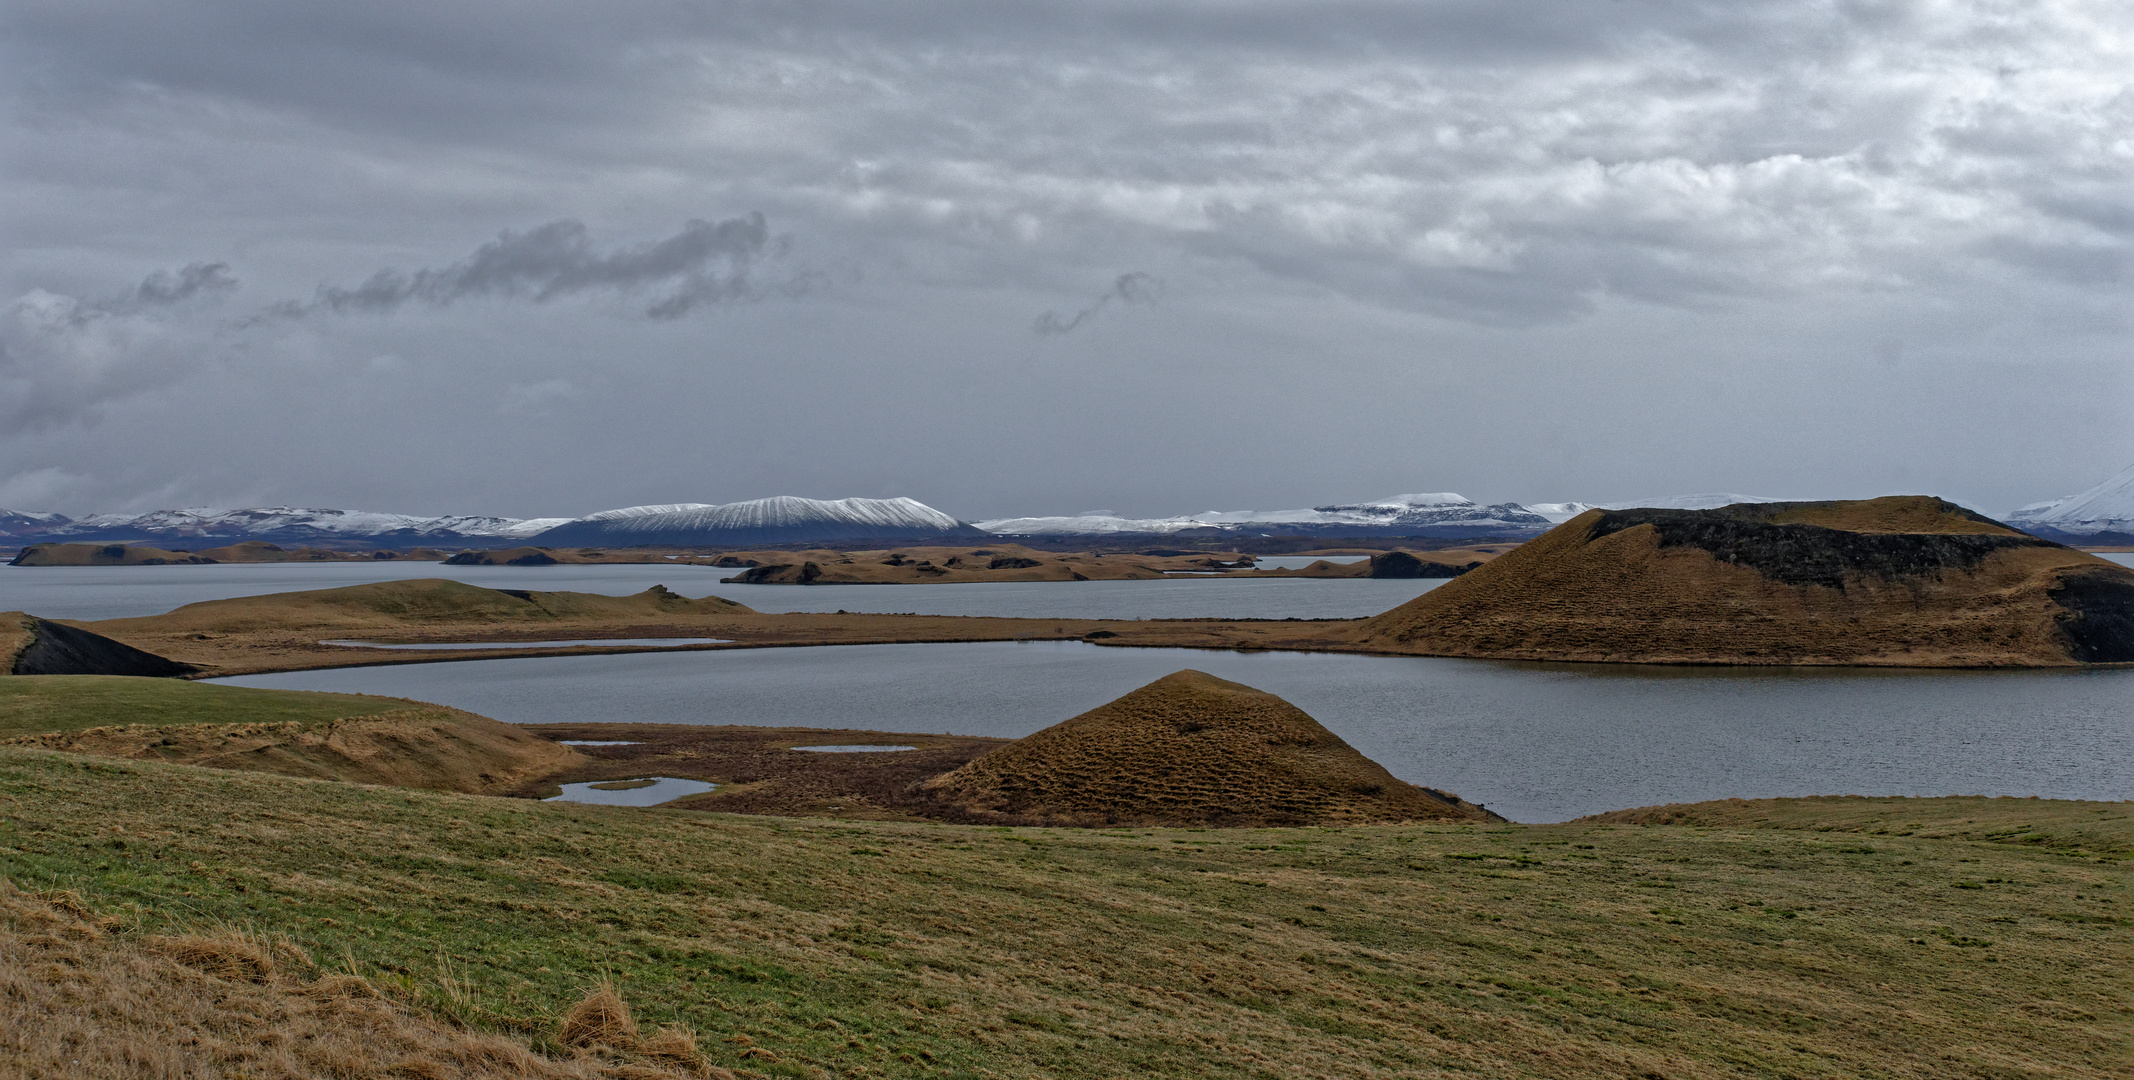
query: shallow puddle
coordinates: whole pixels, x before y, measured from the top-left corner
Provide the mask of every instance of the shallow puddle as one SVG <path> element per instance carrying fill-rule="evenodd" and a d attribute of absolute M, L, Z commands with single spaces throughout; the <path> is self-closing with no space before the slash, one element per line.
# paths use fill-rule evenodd
<path fill-rule="evenodd" d="M 655 806 L 678 799 L 715 790 L 719 785 L 702 781 L 668 777 L 650 777 L 638 779 L 561 784 L 562 794 L 544 801 L 561 801 L 620 806 Z"/>
<path fill-rule="evenodd" d="M 902 745 L 845 744 L 841 745 L 815 745 L 790 747 L 795 750 L 830 753 L 883 752 L 890 752 L 914 750 L 916 746 Z"/>
<path fill-rule="evenodd" d="M 729 643 L 732 639 L 694 638 L 632 638 L 628 639 L 584 639 L 520 642 L 387 643 L 352 640 L 321 640 L 319 644 L 331 646 L 407 650 L 533 649 L 595 646 L 614 647 L 661 647 Z"/>
<path fill-rule="evenodd" d="M 560 745 L 575 746 L 608 746 L 643 745 L 642 741 L 602 740 L 556 740 Z"/>

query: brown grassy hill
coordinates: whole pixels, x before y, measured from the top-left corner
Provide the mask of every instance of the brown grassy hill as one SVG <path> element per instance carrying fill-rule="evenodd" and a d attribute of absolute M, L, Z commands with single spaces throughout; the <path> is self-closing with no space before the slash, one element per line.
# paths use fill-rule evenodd
<path fill-rule="evenodd" d="M 112 566 L 129 565 L 202 564 L 217 561 L 205 556 L 141 545 L 78 543 L 44 543 L 24 546 L 9 565 L 17 566 Z"/>
<path fill-rule="evenodd" d="M 1939 499 L 1907 496 L 1844 502 L 1747 504 L 1707 511 L 1645 509 L 1588 512 L 1425 596 L 1340 633 L 1345 642 L 1373 651 L 1544 660 L 1674 663 L 1833 664 L 1905 666 L 2047 666 L 2134 661 L 2134 570 L 2028 535 Z"/>
<path fill-rule="evenodd" d="M 997 814 L 1007 819 L 1076 825 L 1143 824 L 1248 826 L 1386 822 L 1439 819 L 1488 820 L 1494 816 L 1455 797 L 1405 783 L 1346 744 L 1308 715 L 1277 696 L 1193 670 L 1176 672 L 1105 705 L 1002 747 L 924 785 L 936 798 L 978 814 Z"/>

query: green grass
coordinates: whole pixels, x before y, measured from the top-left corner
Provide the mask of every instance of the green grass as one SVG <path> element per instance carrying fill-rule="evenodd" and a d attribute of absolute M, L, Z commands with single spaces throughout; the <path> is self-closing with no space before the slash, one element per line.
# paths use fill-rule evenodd
<path fill-rule="evenodd" d="M 1450 826 L 1275 830 L 1052 830 L 761 818 L 577 806 L 386 789 L 0 749 L 0 871 L 23 887 L 72 889 L 142 931 L 227 924 L 292 935 L 325 961 L 346 962 L 449 1017 L 535 1034 L 605 971 L 645 1020 L 693 1025 L 718 1063 L 768 1076 L 1118 1077 L 1665 1076 L 2112 1077 L 2134 1075 L 2134 807 L 2007 800 L 1884 800 L 1831 813 L 1820 799 L 1763 804 L 1760 826 Z M 2018 817 L 2059 840 L 2032 844 L 2011 831 Z M 1996 838 L 1955 834 L 1986 817 Z M 778 1058 L 743 1058 L 741 1035 Z"/>
<path fill-rule="evenodd" d="M 323 723 L 345 717 L 378 714 L 411 707 L 411 703 L 397 698 L 237 687 L 169 679 L 110 676 L 0 676 L 0 739 L 123 724 L 175 725 L 283 722 Z"/>

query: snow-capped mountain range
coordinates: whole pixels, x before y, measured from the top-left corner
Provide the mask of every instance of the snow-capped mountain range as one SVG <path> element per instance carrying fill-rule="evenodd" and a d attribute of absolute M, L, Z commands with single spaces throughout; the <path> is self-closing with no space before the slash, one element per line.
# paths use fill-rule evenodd
<path fill-rule="evenodd" d="M 259 539 L 281 544 L 344 546 L 496 546 L 525 543 L 616 546 L 663 544 L 728 546 L 876 538 L 892 540 L 916 537 L 984 536 L 955 518 L 909 498 L 819 500 L 787 496 L 726 504 L 680 503 L 626 507 L 574 518 L 553 517 L 524 519 L 462 515 L 431 517 L 332 509 L 274 507 L 227 510 L 201 508 L 157 511 L 138 515 L 95 515 L 74 520 L 58 514 L 0 511 L 0 538 L 21 543 L 65 541 L 184 543 L 193 548 Z"/>
<path fill-rule="evenodd" d="M 1481 504 L 1453 492 L 1433 492 L 1288 510 L 1212 510 L 1169 517 L 1135 518 L 1100 510 L 1071 515 L 1004 518 L 969 523 L 910 498 L 820 500 L 786 495 L 724 504 L 674 503 L 618 508 L 574 518 L 513 518 L 473 515 L 424 516 L 283 506 L 227 510 L 197 508 L 70 519 L 59 514 L 0 510 L 0 542 L 79 541 L 146 542 L 195 548 L 250 540 L 332 546 L 611 546 L 657 545 L 721 547 L 876 540 L 893 543 L 1017 536 L 1250 535 L 1517 537 L 1537 534 L 1590 509 L 1641 507 L 1708 509 L 1735 503 L 1780 501 L 1737 493 L 1705 493 L 1606 503 Z M 2075 537 L 2134 532 L 2134 466 L 2080 494 L 2027 506 L 2009 516 L 2009 523 L 2047 535 Z"/>
<path fill-rule="evenodd" d="M 984 535 L 954 517 L 910 498 L 815 500 L 791 495 L 718 505 L 683 504 L 637 507 L 604 512 L 558 525 L 532 537 L 533 542 L 553 546 L 633 546 L 637 545 L 734 546 L 862 540 L 904 540 Z"/>
<path fill-rule="evenodd" d="M 998 535 L 1132 534 L 1171 534 L 1195 530 L 1253 533 L 1273 531 L 1306 532 L 1333 535 L 1505 535 L 1542 531 L 1556 522 L 1517 503 L 1482 505 L 1453 492 L 1396 495 L 1364 503 L 1332 504 L 1303 509 L 1268 511 L 1211 511 L 1165 518 L 1127 518 L 1100 511 L 1071 516 L 1008 518 L 975 522 L 976 528 Z"/>
<path fill-rule="evenodd" d="M 2114 476 L 2078 494 L 2027 505 L 2010 514 L 2006 522 L 2019 528 L 2048 535 L 2055 533 L 2077 538 L 2092 537 L 2105 533 L 2134 535 L 2134 466 L 2130 466 Z"/>
<path fill-rule="evenodd" d="M 0 537 L 26 541 L 202 541 L 214 543 L 262 539 L 280 543 L 313 543 L 358 540 L 391 543 L 454 543 L 466 540 L 513 540 L 528 537 L 571 520 L 567 518 L 514 519 L 501 517 L 459 515 L 432 517 L 345 510 L 280 506 L 234 510 L 199 508 L 154 511 L 141 515 L 101 514 L 73 520 L 61 515 L 0 510 Z"/>

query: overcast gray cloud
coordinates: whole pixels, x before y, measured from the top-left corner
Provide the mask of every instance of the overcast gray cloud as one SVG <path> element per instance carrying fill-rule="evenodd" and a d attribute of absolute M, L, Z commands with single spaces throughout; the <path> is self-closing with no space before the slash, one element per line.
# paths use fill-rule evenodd
<path fill-rule="evenodd" d="M 1994 510 L 2076 489 L 2134 459 L 2126 290 L 2134 228 L 2134 21 L 2119 3 L 1836 3 L 960 2 L 436 5 L 23 0 L 3 12 L 7 344 L 0 491 L 77 478 L 54 509 L 113 509 L 151 499 L 369 502 L 383 509 L 562 513 L 622 503 L 804 494 L 911 494 L 970 517 L 1102 505 L 1142 514 L 1455 488 L 1481 498 L 1615 498 L 1712 487 L 1834 496 L 1931 485 Z M 155 417 L 244 415 L 245 440 L 299 451 L 255 472 L 189 463 L 232 452 L 215 437 L 175 446 Z M 241 277 L 245 304 L 351 316 L 231 336 L 215 303 Z M 597 451 L 521 442 L 532 421 L 629 424 Z M 476 447 L 519 465 L 471 486 L 413 464 Z M 324 385 L 342 386 L 347 432 L 299 415 Z M 983 376 L 1038 349 L 1044 387 Z M 125 439 L 157 440 L 164 472 L 139 466 Z M 1077 451 L 1094 443 L 1143 453 L 1092 467 Z M 1163 281 L 1164 303 L 1113 317 L 1146 293 L 1130 283 Z M 1250 474 L 1233 470 L 1239 430 L 1257 431 Z M 359 476 L 336 466 L 359 446 L 378 467 Z M 382 452 L 377 430 L 429 425 Z M 53 418 L 114 415 L 94 435 Z M 776 294 L 777 304 L 704 304 Z"/>
<path fill-rule="evenodd" d="M 110 401 L 152 392 L 183 380 L 211 359 L 216 350 L 214 331 L 182 320 L 183 308 L 227 296 L 239 286 L 222 263 L 193 263 L 177 271 L 157 270 L 128 290 L 103 300 L 86 300 L 34 289 L 11 302 L 0 316 L 0 423 L 17 432 L 40 432 L 72 420 L 99 417 L 101 407 Z M 50 475 L 50 470 L 32 470 L 29 475 Z"/>

